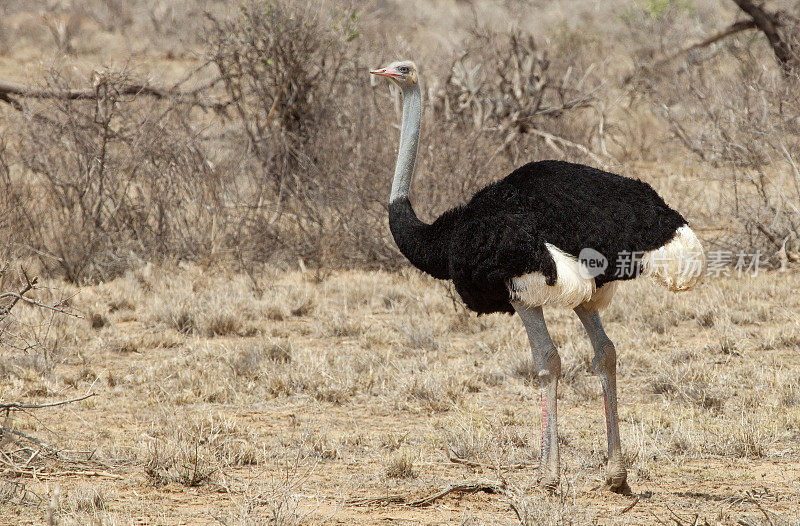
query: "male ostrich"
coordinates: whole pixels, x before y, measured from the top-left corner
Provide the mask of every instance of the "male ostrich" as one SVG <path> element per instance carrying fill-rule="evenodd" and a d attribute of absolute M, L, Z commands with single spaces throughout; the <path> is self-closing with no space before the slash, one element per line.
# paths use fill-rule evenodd
<path fill-rule="evenodd" d="M 559 481 L 559 452 L 557 436 L 557 385 L 561 370 L 560 356 L 549 335 L 542 312 L 543 305 L 572 307 L 587 331 L 594 350 L 593 365 L 600 378 L 604 396 L 608 442 L 607 487 L 615 492 L 629 493 L 625 463 L 622 455 L 618 426 L 615 347 L 604 331 L 598 312 L 609 304 L 618 281 L 644 274 L 654 276 L 673 291 L 689 290 L 698 282 L 705 263 L 703 248 L 682 215 L 670 208 L 648 184 L 583 165 L 557 161 L 530 162 L 479 191 L 467 204 L 447 211 L 429 225 L 417 218 L 408 198 L 419 140 L 421 101 L 417 68 L 412 62 L 401 61 L 370 73 L 390 78 L 403 92 L 403 113 L 399 152 L 390 196 L 389 219 L 391 232 L 401 252 L 414 266 L 436 278 L 452 280 L 464 303 L 477 313 L 518 312 L 526 328 L 542 390 L 542 441 L 539 474 L 541 484 L 552 491 Z M 590 271 L 584 261 L 584 250 L 608 266 Z"/>

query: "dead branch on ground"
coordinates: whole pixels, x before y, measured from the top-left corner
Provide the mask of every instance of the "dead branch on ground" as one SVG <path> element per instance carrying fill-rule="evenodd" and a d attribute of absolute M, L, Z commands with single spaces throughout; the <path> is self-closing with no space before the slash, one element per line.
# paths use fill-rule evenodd
<path fill-rule="evenodd" d="M 90 391 L 82 396 L 70 399 L 47 403 L 0 402 L 0 411 L 5 411 L 5 417 L 0 425 L 0 472 L 21 476 L 29 476 L 35 478 L 46 478 L 62 476 L 72 476 L 121 478 L 120 476 L 96 468 L 105 466 L 101 462 L 91 460 L 91 454 L 88 459 L 79 459 L 66 456 L 59 450 L 37 438 L 13 429 L 13 414 L 17 411 L 28 411 L 34 409 L 58 407 L 84 400 L 97 395 Z M 45 460 L 57 463 L 58 468 L 43 469 Z M 93 468 L 88 470 L 75 468 L 82 466 Z"/>
<path fill-rule="evenodd" d="M 629 511 L 639 502 L 640 498 L 641 497 L 637 496 L 636 495 L 635 500 L 628 505 L 619 512 L 620 515 L 627 513 Z"/>
<path fill-rule="evenodd" d="M 428 507 L 440 499 L 452 493 L 471 493 L 484 492 L 490 494 L 498 494 L 504 496 L 520 522 L 524 523 L 523 518 L 524 514 L 518 499 L 503 481 L 498 482 L 488 481 L 477 481 L 475 482 L 454 483 L 443 489 L 419 499 L 414 500 L 402 495 L 390 495 L 379 497 L 356 499 L 348 500 L 347 504 L 355 506 L 396 503 L 414 507 Z"/>
<path fill-rule="evenodd" d="M 354 506 L 363 506 L 375 504 L 387 504 L 392 503 L 405 504 L 407 499 L 402 495 L 386 495 L 388 496 L 370 497 L 358 499 L 351 499 L 346 501 L 346 504 Z"/>
<path fill-rule="evenodd" d="M 452 484 L 448 487 L 442 490 L 417 500 L 408 503 L 409 506 L 416 507 L 423 507 L 428 506 L 440 499 L 452 493 L 470 493 L 485 492 L 491 494 L 506 494 L 504 483 L 486 482 L 475 482 L 473 483 L 464 483 Z"/>
<path fill-rule="evenodd" d="M 0 402 L 0 410 L 18 410 L 37 409 L 61 406 L 72 403 L 84 400 L 91 397 L 96 396 L 96 392 L 91 392 L 79 397 L 62 401 L 40 404 L 30 404 L 18 402 Z"/>

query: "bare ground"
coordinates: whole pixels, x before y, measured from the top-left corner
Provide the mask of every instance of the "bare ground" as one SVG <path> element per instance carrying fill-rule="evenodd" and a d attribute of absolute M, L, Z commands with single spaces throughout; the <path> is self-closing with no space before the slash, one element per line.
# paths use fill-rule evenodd
<path fill-rule="evenodd" d="M 87 315 L 87 320 L 59 320 L 51 337 L 59 342 L 48 357 L 18 354 L 6 361 L 1 389 L 6 400 L 56 401 L 93 391 L 98 395 L 78 403 L 15 417 L 16 430 L 35 436 L 61 452 L 2 466 L 3 501 L 0 523 L 38 523 L 49 515 L 62 524 L 236 524 L 403 523 L 516 524 L 513 502 L 528 524 L 794 524 L 799 509 L 800 461 L 796 448 L 800 429 L 798 277 L 794 272 L 710 278 L 699 290 L 675 296 L 647 281 L 623 285 L 605 317 L 609 334 L 617 342 L 623 439 L 635 498 L 622 497 L 600 490 L 605 451 L 601 391 L 591 371 L 589 346 L 573 313 L 552 308 L 547 314 L 554 340 L 563 353 L 564 377 L 560 387 L 563 484 L 554 496 L 536 488 L 539 439 L 538 389 L 530 383 L 530 359 L 522 324 L 512 316 L 467 316 L 448 296 L 448 288 L 417 273 L 347 272 L 326 275 L 276 270 L 259 275 L 255 283 L 245 276 L 185 265 L 178 268 L 144 268 L 109 283 L 83 288 L 71 306 Z M 504 494 L 452 493 L 423 508 L 407 504 L 455 484 L 477 482 L 503 485 Z M 358 502 L 391 495 L 395 502 Z M 52 283 L 64 294 L 73 292 L 69 286 Z M 18 448 L 38 449 L 20 438 Z"/>

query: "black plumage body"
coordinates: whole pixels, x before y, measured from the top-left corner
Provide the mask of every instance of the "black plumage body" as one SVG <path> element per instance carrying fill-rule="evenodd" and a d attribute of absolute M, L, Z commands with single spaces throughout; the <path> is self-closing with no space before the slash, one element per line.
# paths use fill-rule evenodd
<path fill-rule="evenodd" d="M 596 287 L 612 281 L 636 277 L 636 272 L 617 275 L 620 258 L 659 248 L 671 240 L 679 228 L 688 223 L 679 213 L 669 207 L 648 183 L 582 165 L 558 161 L 541 161 L 526 164 L 504 178 L 480 190 L 468 203 L 445 212 L 431 225 L 420 222 L 406 197 L 390 203 L 389 214 L 392 234 L 401 251 L 413 265 L 439 279 L 451 279 L 468 308 L 479 313 L 503 312 L 514 313 L 507 286 L 511 278 L 534 272 L 542 273 L 550 286 L 557 281 L 556 265 L 545 244 L 550 244 L 577 258 L 583 248 L 593 248 L 609 261 L 606 270 L 595 278 Z"/>

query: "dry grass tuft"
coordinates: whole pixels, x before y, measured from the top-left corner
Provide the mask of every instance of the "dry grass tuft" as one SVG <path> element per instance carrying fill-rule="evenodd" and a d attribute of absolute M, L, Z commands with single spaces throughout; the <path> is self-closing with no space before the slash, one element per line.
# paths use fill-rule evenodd
<path fill-rule="evenodd" d="M 190 487 L 198 486 L 208 482 L 216 469 L 211 465 L 204 446 L 201 451 L 201 442 L 196 439 L 186 441 L 180 440 L 176 443 L 166 445 L 155 442 L 150 444 L 147 456 L 143 461 L 145 473 L 155 485 L 159 486 L 171 483 L 177 483 Z"/>
<path fill-rule="evenodd" d="M 401 449 L 389 457 L 386 462 L 385 473 L 387 477 L 395 479 L 410 479 L 417 478 L 419 474 L 415 469 L 415 461 L 413 453 L 407 449 Z"/>

